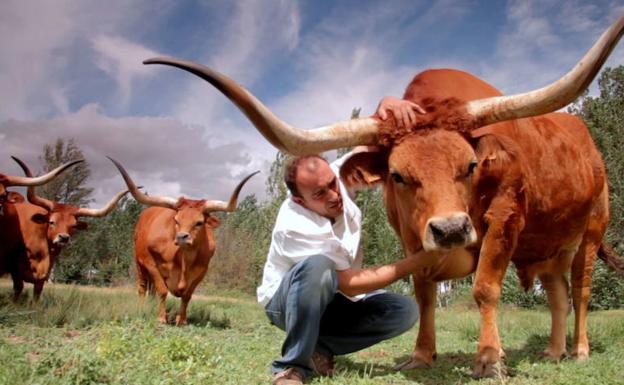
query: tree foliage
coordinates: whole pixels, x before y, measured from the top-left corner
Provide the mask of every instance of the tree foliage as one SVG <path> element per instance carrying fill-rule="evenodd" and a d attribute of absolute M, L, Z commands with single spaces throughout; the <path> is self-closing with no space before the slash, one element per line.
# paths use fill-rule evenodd
<path fill-rule="evenodd" d="M 90 199 L 93 189 L 85 185 L 91 173 L 87 160 L 75 166 L 70 170 L 60 175 L 50 182 L 38 188 L 37 193 L 43 197 L 55 201 L 80 206 L 88 205 L 93 199 Z M 73 139 L 66 140 L 59 138 L 52 144 L 45 144 L 43 150 L 43 154 L 38 158 L 43 165 L 43 173 L 48 172 L 57 167 L 65 163 L 76 160 L 84 159 L 83 153 L 78 147 Z"/>

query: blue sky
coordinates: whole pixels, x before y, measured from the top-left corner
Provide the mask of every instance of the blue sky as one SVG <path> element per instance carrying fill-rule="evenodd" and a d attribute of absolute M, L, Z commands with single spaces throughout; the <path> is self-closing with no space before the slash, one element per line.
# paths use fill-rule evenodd
<path fill-rule="evenodd" d="M 169 55 L 204 63 L 230 76 L 253 92 L 281 118 L 301 127 L 309 128 L 348 118 L 353 107 L 361 107 L 364 115 L 372 114 L 382 95 L 401 95 L 412 77 L 423 69 L 447 67 L 470 71 L 506 93 L 522 92 L 545 85 L 568 71 L 618 15 L 624 13 L 624 1 L 543 0 L 539 1 L 473 1 L 467 0 L 411 1 L 239 1 L 91 0 L 7 1 L 0 4 L 0 136 L 3 149 L 0 164 L 2 172 L 20 174 L 8 155 L 17 155 L 38 170 L 37 158 L 43 145 L 59 137 L 74 138 L 92 166 L 96 203 L 102 203 L 124 185 L 105 155 L 110 155 L 123 163 L 137 182 L 153 194 L 225 200 L 236 182 L 250 171 L 262 170 L 243 191 L 262 196 L 268 168 L 276 152 L 225 98 L 205 83 L 184 72 L 164 66 L 143 66 L 141 60 L 158 55 Z M 624 63 L 624 49 L 618 46 L 607 63 L 610 67 Z"/>

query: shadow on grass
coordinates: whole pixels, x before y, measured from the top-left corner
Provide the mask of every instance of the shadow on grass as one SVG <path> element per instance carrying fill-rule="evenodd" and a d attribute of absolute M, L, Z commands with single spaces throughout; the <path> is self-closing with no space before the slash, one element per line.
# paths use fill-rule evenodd
<path fill-rule="evenodd" d="M 208 327 L 218 329 L 231 329 L 231 321 L 229 317 L 221 312 L 216 312 L 208 306 L 202 305 L 197 305 L 195 306 L 190 306 L 187 310 L 187 324 L 200 327 Z M 177 312 L 179 311 L 179 301 L 174 302 L 167 301 L 166 309 L 167 313 L 167 323 L 174 325 Z"/>
<path fill-rule="evenodd" d="M 432 367 L 427 369 L 417 369 L 399 372 L 407 379 L 426 385 L 447 385 L 464 383 L 473 380 L 471 376 L 476 352 L 455 351 L 439 354 Z M 506 361 L 507 377 L 531 377 L 531 373 L 521 372 L 518 368 L 524 361 L 533 364 L 558 365 L 556 361 L 549 360 L 543 357 L 542 353 L 549 341 L 549 335 L 543 335 L 535 334 L 530 336 L 523 346 L 515 349 L 511 348 L 506 349 Z M 405 355 L 394 359 L 394 364 L 377 364 L 371 361 L 367 362 L 356 362 L 344 357 L 338 358 L 338 370 L 354 371 L 364 376 L 372 378 L 396 373 L 394 365 L 407 361 L 411 356 Z M 607 349 L 600 341 L 591 343 L 591 351 L 595 353 L 603 353 Z M 567 335 L 567 346 L 570 350 L 572 337 Z M 574 360 L 570 356 L 563 360 Z"/>

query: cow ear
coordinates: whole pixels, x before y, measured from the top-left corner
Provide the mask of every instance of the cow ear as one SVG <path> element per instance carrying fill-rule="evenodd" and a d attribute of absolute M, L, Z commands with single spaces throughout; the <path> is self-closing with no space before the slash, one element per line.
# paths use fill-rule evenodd
<path fill-rule="evenodd" d="M 216 217 L 211 215 L 207 215 L 205 223 L 212 228 L 216 228 L 220 226 L 220 222 L 219 218 Z"/>
<path fill-rule="evenodd" d="M 9 191 L 7 197 L 7 201 L 11 203 L 21 203 L 25 202 L 25 201 L 24 197 L 20 194 L 16 192 L 12 191 Z"/>
<path fill-rule="evenodd" d="M 31 220 L 35 223 L 40 224 L 47 224 L 49 220 L 49 215 L 46 214 L 36 213 L 31 216 Z"/>
<path fill-rule="evenodd" d="M 340 169 L 340 174 L 341 178 L 349 190 L 353 191 L 365 187 L 371 187 L 384 182 L 388 171 L 388 154 L 385 150 L 378 152 L 360 152 L 353 155 L 345 161 Z"/>
<path fill-rule="evenodd" d="M 77 221 L 75 229 L 76 228 L 78 230 L 84 230 L 88 228 L 88 223 L 84 221 Z"/>

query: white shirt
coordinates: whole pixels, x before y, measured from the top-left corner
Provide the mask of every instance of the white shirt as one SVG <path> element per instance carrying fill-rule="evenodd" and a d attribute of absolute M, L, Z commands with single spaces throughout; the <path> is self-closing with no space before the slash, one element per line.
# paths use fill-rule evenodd
<path fill-rule="evenodd" d="M 362 254 L 360 250 L 361 224 L 361 212 L 351 198 L 339 175 L 340 166 L 352 154 L 350 153 L 329 164 L 331 168 L 338 177 L 338 182 L 343 202 L 343 213 L 336 218 L 333 226 L 330 220 L 294 202 L 289 196 L 281 205 L 272 234 L 272 239 L 264 269 L 262 283 L 257 289 L 258 302 L 265 306 L 273 296 L 279 287 L 283 277 L 293 265 L 313 255 L 323 255 L 334 261 L 336 270 L 342 270 L 361 267 L 362 259 Z"/>

